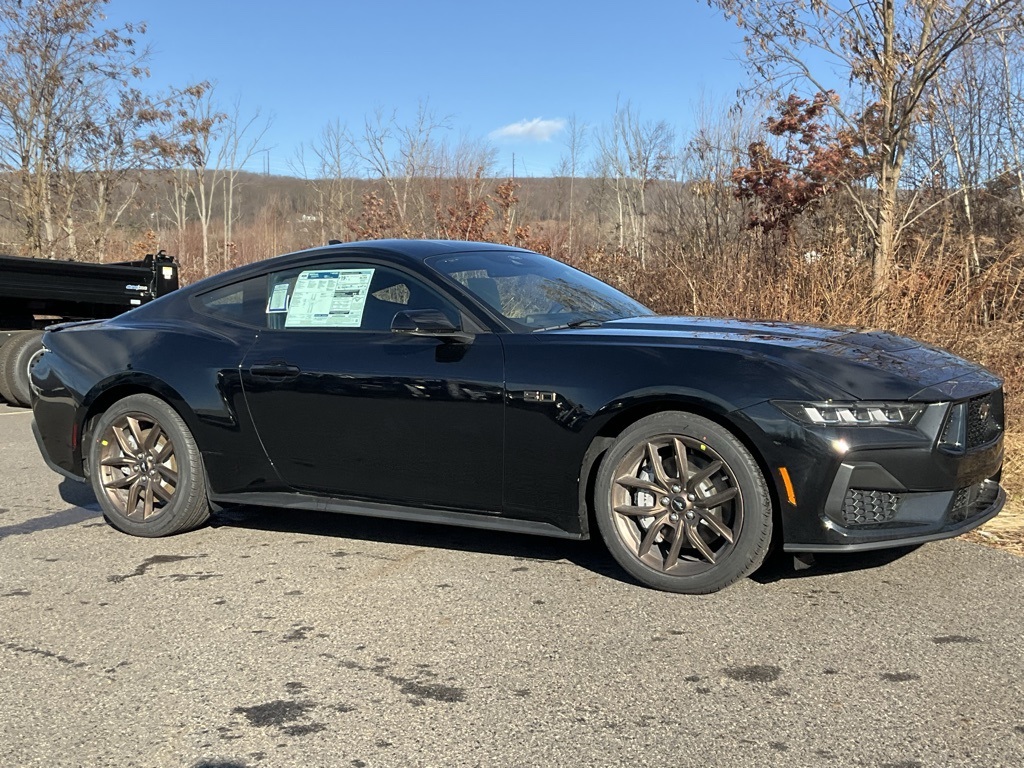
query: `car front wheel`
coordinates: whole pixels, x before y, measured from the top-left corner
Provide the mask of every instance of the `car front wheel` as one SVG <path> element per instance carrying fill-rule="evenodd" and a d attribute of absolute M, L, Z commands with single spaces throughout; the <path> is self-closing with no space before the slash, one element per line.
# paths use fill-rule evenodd
<path fill-rule="evenodd" d="M 169 535 L 198 527 L 210 516 L 204 471 L 200 454 L 193 438 L 184 421 L 168 404 L 153 395 L 137 394 L 118 401 L 97 419 L 90 430 L 89 469 L 91 483 L 108 522 L 121 531 L 137 536 L 154 537 Z"/>
<path fill-rule="evenodd" d="M 752 573 L 765 560 L 772 534 L 772 501 L 762 473 L 748 450 L 731 432 L 715 422 L 693 414 L 675 411 L 656 414 L 636 422 L 619 436 L 602 460 L 596 482 L 595 510 L 598 526 L 610 552 L 623 568 L 645 585 L 668 591 L 695 594 L 715 592 Z"/>

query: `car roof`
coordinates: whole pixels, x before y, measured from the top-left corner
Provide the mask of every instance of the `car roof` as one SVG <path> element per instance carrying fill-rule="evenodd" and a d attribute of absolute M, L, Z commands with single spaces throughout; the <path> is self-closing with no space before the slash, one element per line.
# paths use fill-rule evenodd
<path fill-rule="evenodd" d="M 337 243 L 296 251 L 247 264 L 200 280 L 183 289 L 183 293 L 193 294 L 231 283 L 265 271 L 283 269 L 306 262 L 334 256 L 348 255 L 352 252 L 361 252 L 387 256 L 397 263 L 421 263 L 430 257 L 445 254 L 486 251 L 529 252 L 519 247 L 486 242 L 446 240 L 380 239 Z"/>
<path fill-rule="evenodd" d="M 485 242 L 442 240 L 397 239 L 381 239 L 330 244 L 294 252 L 274 258 L 282 265 L 332 255 L 344 255 L 349 251 L 373 251 L 398 257 L 398 260 L 421 262 L 433 256 L 466 252 L 491 251 L 523 251 L 524 249 L 513 246 Z"/>
<path fill-rule="evenodd" d="M 449 240 L 404 239 L 383 239 L 381 240 L 357 241 L 331 245 L 321 248 L 311 249 L 297 253 L 308 253 L 321 250 L 328 252 L 333 250 L 360 249 L 373 249 L 391 252 L 420 261 L 432 256 L 464 252 L 491 251 L 523 251 L 524 249 L 514 246 L 488 242 Z"/>

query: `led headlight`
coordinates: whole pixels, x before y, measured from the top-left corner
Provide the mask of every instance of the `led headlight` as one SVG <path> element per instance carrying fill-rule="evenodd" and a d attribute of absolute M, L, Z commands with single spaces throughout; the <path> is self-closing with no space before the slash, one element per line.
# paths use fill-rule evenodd
<path fill-rule="evenodd" d="M 794 402 L 776 401 L 775 405 L 797 421 L 818 426 L 876 426 L 909 427 L 915 424 L 927 406 L 922 403 L 855 402 L 849 403 L 831 401 L 825 402 Z"/>

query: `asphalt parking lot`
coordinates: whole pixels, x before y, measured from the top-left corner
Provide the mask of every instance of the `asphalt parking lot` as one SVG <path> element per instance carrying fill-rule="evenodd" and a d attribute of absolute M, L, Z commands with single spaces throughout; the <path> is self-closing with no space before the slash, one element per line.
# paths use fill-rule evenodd
<path fill-rule="evenodd" d="M 694 598 L 654 592 L 630 582 L 599 545 L 283 510 L 236 510 L 201 530 L 162 541 L 130 538 L 105 525 L 89 489 L 49 472 L 30 434 L 30 412 L 0 407 L 0 764 L 15 766 L 421 766 L 650 765 L 1020 766 L 1024 747 L 1024 559 L 964 541 L 938 542 L 907 553 L 831 558 L 800 574 L 778 564 L 718 595 Z"/>

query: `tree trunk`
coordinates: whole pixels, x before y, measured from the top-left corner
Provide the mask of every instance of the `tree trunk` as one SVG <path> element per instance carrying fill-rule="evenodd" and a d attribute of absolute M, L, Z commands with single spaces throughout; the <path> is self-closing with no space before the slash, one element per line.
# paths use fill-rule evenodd
<path fill-rule="evenodd" d="M 872 272 L 872 292 L 876 301 L 881 297 L 888 285 L 895 260 L 896 240 L 896 188 L 884 189 L 880 183 L 878 202 Z"/>

